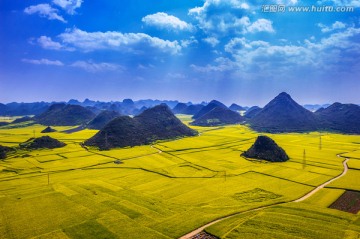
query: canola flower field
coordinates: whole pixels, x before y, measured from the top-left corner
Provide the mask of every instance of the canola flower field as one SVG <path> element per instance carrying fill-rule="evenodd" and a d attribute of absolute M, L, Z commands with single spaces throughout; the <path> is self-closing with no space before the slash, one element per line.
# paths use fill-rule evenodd
<path fill-rule="evenodd" d="M 72 127 L 54 127 L 58 132 L 47 134 L 39 133 L 46 127 L 41 125 L 20 125 L 16 127 L 0 126 L 0 145 L 16 146 L 32 137 L 48 135 L 68 144 L 64 148 L 27 151 L 19 149 L 0 163 L 0 238 L 173 238 L 177 238 L 207 223 L 232 214 L 237 215 L 210 226 L 206 231 L 220 238 L 357 238 L 360 234 L 360 220 L 358 215 L 327 208 L 347 190 L 360 190 L 360 136 L 313 132 L 304 134 L 267 134 L 283 147 L 290 157 L 290 161 L 283 163 L 268 163 L 244 158 L 239 155 L 251 146 L 259 134 L 244 126 L 238 125 L 219 127 L 192 127 L 199 131 L 198 136 L 169 141 L 158 142 L 152 145 L 103 151 L 82 147 L 81 143 L 95 134 L 97 130 L 84 130 L 70 134 L 61 132 Z M 301 197 L 319 185 L 339 175 L 343 170 L 344 157 L 350 158 L 348 173 L 303 202 L 291 202 Z M 189 116 L 180 115 L 180 119 L 188 124 Z M 245 212 L 262 206 L 271 206 L 261 210 Z"/>

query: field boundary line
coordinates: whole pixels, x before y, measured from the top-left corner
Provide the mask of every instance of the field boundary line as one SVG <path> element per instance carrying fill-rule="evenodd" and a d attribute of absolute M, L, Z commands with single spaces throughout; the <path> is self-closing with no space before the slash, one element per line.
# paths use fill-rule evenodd
<path fill-rule="evenodd" d="M 249 209 L 244 211 L 238 212 L 236 212 L 230 215 L 222 217 L 206 224 L 183 236 L 178 239 L 191 239 L 196 235 L 208 227 L 226 219 L 228 219 L 238 215 L 243 214 L 241 213 L 253 212 L 271 207 L 276 205 L 280 205 L 288 202 L 280 202 L 273 204 L 259 207 L 257 208 Z"/>
<path fill-rule="evenodd" d="M 342 173 L 336 177 L 329 180 L 317 187 L 302 197 L 294 201 L 295 202 L 300 202 L 305 200 L 317 192 L 321 189 L 322 189 L 329 184 L 334 181 L 342 177 L 346 174 L 348 170 L 348 166 L 347 163 L 349 160 L 349 158 L 346 158 L 343 162 L 344 169 Z M 336 156 L 340 157 L 342 156 L 338 155 Z"/>
<path fill-rule="evenodd" d="M 348 170 L 348 166 L 347 163 L 349 160 L 349 158 L 345 158 L 345 159 L 342 163 L 344 168 L 342 173 L 339 175 L 329 180 L 312 190 L 310 192 L 298 199 L 293 200 L 288 202 L 281 202 L 257 208 L 247 210 L 240 212 L 234 213 L 230 215 L 217 219 L 202 226 L 180 237 L 179 239 L 191 239 L 199 233 L 201 232 L 208 227 L 213 225 L 226 219 L 228 219 L 243 213 L 256 211 L 268 208 L 277 205 L 279 205 L 291 202 L 300 202 L 308 198 L 332 182 L 340 178 L 346 174 Z M 337 157 L 342 157 L 341 155 L 337 155 Z"/>

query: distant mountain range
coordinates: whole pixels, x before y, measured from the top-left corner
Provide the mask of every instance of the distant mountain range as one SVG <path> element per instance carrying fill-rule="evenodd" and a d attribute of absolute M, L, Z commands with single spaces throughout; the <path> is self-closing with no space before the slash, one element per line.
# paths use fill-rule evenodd
<path fill-rule="evenodd" d="M 302 106 L 304 107 L 304 108 L 312 112 L 315 112 L 321 108 L 326 108 L 330 106 L 330 104 L 306 104 Z"/>
<path fill-rule="evenodd" d="M 207 104 L 203 102 L 200 104 L 194 104 L 190 102 L 186 103 L 182 103 L 178 101 L 158 100 L 150 100 L 152 99 L 134 101 L 130 99 L 125 99 L 122 101 L 117 101 L 105 102 L 86 99 L 82 102 L 72 99 L 67 102 L 43 102 L 23 103 L 11 102 L 13 103 L 4 104 L 0 103 L 0 116 L 15 116 L 38 115 L 44 112 L 52 105 L 62 103 L 73 105 L 77 105 L 85 107 L 91 110 L 96 114 L 105 110 L 116 111 L 123 115 L 135 115 L 139 114 L 148 108 L 161 104 L 167 104 L 172 109 L 175 114 L 184 114 L 195 115 Z M 329 104 L 323 105 L 304 105 L 305 108 L 313 112 L 314 112 L 321 108 L 327 108 Z M 228 108 L 234 111 L 245 111 L 249 109 L 249 107 L 245 107 L 234 103 Z"/>
<path fill-rule="evenodd" d="M 37 115 L 42 113 L 48 109 L 48 108 L 52 103 L 45 102 L 25 103 L 20 103 L 12 102 L 14 103 L 2 104 L 0 102 L 0 115 L 5 116 L 18 116 L 33 115 Z"/>
<path fill-rule="evenodd" d="M 245 112 L 245 117 L 249 119 L 252 118 L 263 109 L 257 106 L 254 106 L 250 108 Z"/>
<path fill-rule="evenodd" d="M 229 108 L 225 105 L 217 100 L 213 100 L 207 104 L 203 102 L 201 104 L 183 103 L 176 101 L 142 100 L 134 101 L 130 99 L 126 99 L 121 102 L 106 102 L 92 101 L 88 99 L 82 102 L 75 100 L 71 100 L 67 103 L 48 103 L 44 102 L 30 103 L 18 103 L 0 104 L 0 115 L 29 115 L 36 114 L 34 118 L 26 117 L 18 119 L 11 123 L 5 122 L 0 122 L 0 127 L 27 121 L 33 121 L 45 125 L 52 125 L 56 126 L 69 125 L 81 125 L 93 129 L 101 129 L 110 121 L 122 115 L 137 116 L 157 105 L 165 104 L 172 109 L 172 113 L 193 115 L 194 121 L 190 124 L 201 126 L 211 126 L 231 124 L 246 123 L 255 130 L 262 132 L 305 132 L 318 130 L 360 134 L 360 106 L 353 104 L 347 104 L 335 103 L 331 105 L 309 105 L 301 106 L 290 97 L 287 93 L 283 92 L 273 99 L 263 108 L 256 106 L 250 108 L 241 106 L 234 103 Z M 246 109 L 244 116 L 240 116 L 239 112 L 243 113 Z"/>
<path fill-rule="evenodd" d="M 204 106 L 205 105 L 199 104 L 188 104 L 190 105 L 183 103 L 178 103 L 172 110 L 174 114 L 183 114 L 194 115 L 198 113 Z"/>
<path fill-rule="evenodd" d="M 209 112 L 215 108 L 218 107 L 226 109 L 228 108 L 222 103 L 218 101 L 214 100 L 213 100 L 205 106 L 198 112 L 193 116 L 193 119 L 197 119 L 201 117 Z"/>
<path fill-rule="evenodd" d="M 67 102 L 44 102 L 24 103 L 20 103 L 14 102 L 6 104 L 0 104 L 0 116 L 17 116 L 34 115 L 38 115 L 46 111 L 51 105 L 56 104 L 63 103 L 71 105 L 76 105 L 80 106 L 85 107 L 97 113 L 104 110 L 113 110 L 118 112 L 124 115 L 135 115 L 141 113 L 144 109 L 165 103 L 171 108 L 175 107 L 180 101 L 154 100 L 142 100 L 134 101 L 130 99 L 125 99 L 122 101 L 114 101 L 108 102 L 94 101 L 86 99 L 82 102 L 72 99 Z"/>
<path fill-rule="evenodd" d="M 192 122 L 191 125 L 200 126 L 214 126 L 230 124 L 237 124 L 243 122 L 245 119 L 239 113 L 223 107 L 217 106 L 217 107 L 210 109 L 209 107 L 209 111 L 202 115 Z"/>
<path fill-rule="evenodd" d="M 249 107 L 243 107 L 234 103 L 229 107 L 230 110 L 237 111 L 245 111 L 249 109 Z"/>

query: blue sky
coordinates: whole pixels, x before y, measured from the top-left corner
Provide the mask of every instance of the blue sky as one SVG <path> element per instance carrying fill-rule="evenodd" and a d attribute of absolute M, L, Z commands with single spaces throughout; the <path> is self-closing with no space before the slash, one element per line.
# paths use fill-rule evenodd
<path fill-rule="evenodd" d="M 81 100 L 87 98 L 106 101 L 128 99 L 162 99 L 198 102 L 216 99 L 228 104 L 235 102 L 241 105 L 263 105 L 282 91 L 288 92 L 300 103 L 331 103 L 336 101 L 346 103 L 360 103 L 360 10 L 360 1 L 350 0 L 186 0 L 176 1 L 162 0 L 100 1 L 78 0 L 1 0 L 0 5 L 0 102 L 61 101 L 73 98 Z M 315 7 L 330 6 L 334 8 L 348 6 L 354 8 L 348 12 L 290 12 L 290 7 Z M 264 5 L 280 4 L 286 7 L 284 12 L 269 12 Z"/>

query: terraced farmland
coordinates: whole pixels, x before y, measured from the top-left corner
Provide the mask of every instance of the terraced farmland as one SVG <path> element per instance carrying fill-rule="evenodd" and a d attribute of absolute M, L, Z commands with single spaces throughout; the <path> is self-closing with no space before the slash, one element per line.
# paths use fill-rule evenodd
<path fill-rule="evenodd" d="M 0 236 L 7 238 L 177 238 L 211 221 L 234 214 L 239 214 L 207 229 L 210 233 L 223 238 L 253 238 L 259 234 L 279 238 L 330 238 L 355 237 L 360 231 L 359 216 L 326 208 L 347 189 L 360 190 L 358 177 L 357 153 L 360 149 L 360 136 L 322 134 L 320 145 L 319 133 L 269 135 L 289 154 L 290 160 L 284 163 L 271 163 L 247 160 L 239 156 L 253 144 L 258 134 L 245 126 L 234 126 L 205 128 L 193 127 L 200 132 L 198 136 L 143 146 L 105 151 L 83 147 L 79 144 L 94 135 L 97 130 L 84 130 L 69 134 L 60 132 L 71 127 L 54 127 L 58 132 L 47 134 L 68 144 L 62 149 L 26 151 L 19 150 L 0 163 Z M 19 128 L 0 128 L 0 145 L 15 146 L 40 133 L 44 126 L 33 125 Z M 302 203 L 289 203 L 301 197 L 319 185 L 339 175 L 343 169 L 343 159 L 338 154 L 349 158 L 349 173 Z M 281 205 L 242 214 L 237 213 L 277 204 Z M 188 116 L 180 116 L 184 122 L 189 122 Z"/>

